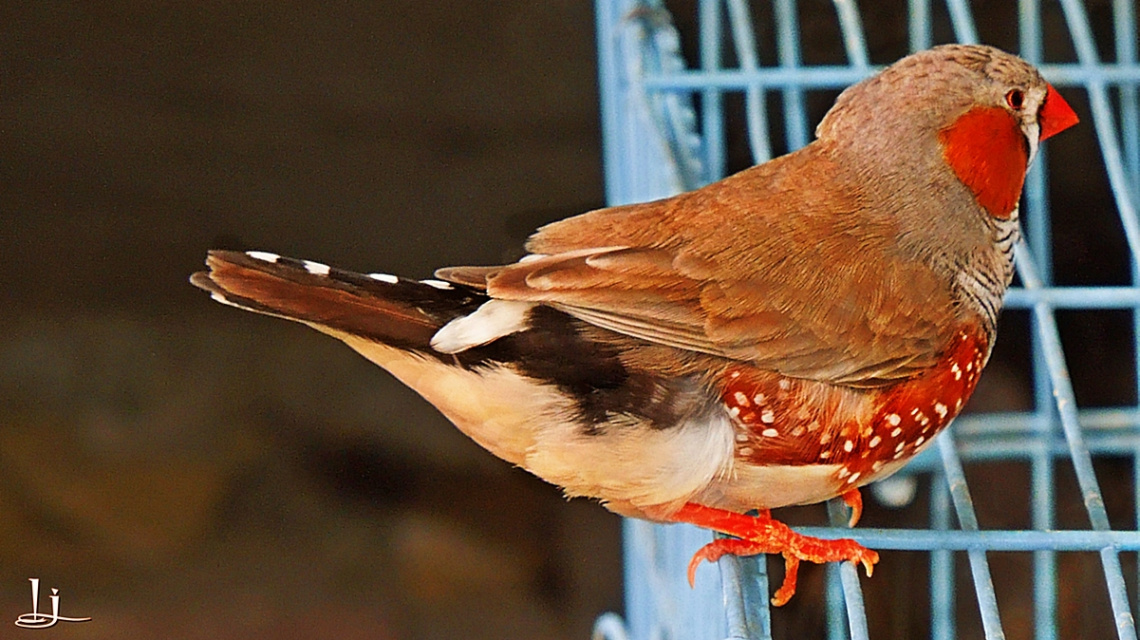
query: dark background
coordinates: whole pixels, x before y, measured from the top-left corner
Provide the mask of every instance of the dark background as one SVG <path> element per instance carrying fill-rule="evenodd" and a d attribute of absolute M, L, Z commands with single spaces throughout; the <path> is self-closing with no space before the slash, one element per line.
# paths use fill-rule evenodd
<path fill-rule="evenodd" d="M 536 225 L 603 204 L 592 4 L 584 0 L 187 2 L 9 2 L 0 8 L 0 522 L 0 637 L 24 633 L 10 622 L 30 609 L 27 578 L 41 577 L 41 611 L 51 586 L 61 589 L 64 614 L 95 619 L 45 632 L 68 638 L 585 638 L 597 613 L 621 608 L 619 520 L 587 500 L 564 501 L 557 490 L 499 461 L 466 439 L 416 396 L 344 347 L 308 329 L 218 306 L 186 282 L 211 247 L 260 249 L 355 269 L 427 277 L 437 265 L 496 263 L 518 257 L 523 239 Z M 1124 284 L 1128 265 L 1081 91 L 1065 91 L 1087 125 L 1049 143 L 1058 174 L 1053 186 L 1059 278 L 1082 284 Z M 1135 403 L 1127 313 L 1061 317 L 1082 405 Z M 911 638 L 925 631 L 925 556 L 888 552 L 868 588 L 877 637 Z M 1027 319 L 1015 312 L 1003 322 L 1002 341 L 973 408 L 1004 409 L 1029 406 Z M 1028 527 L 1026 467 L 990 464 L 970 467 L 984 528 Z M 1068 626 L 1111 629 L 1094 557 L 1070 567 Z M 901 1 L 863 6 L 874 63 L 888 63 L 907 52 Z M 843 62 L 830 2 L 800 2 L 806 63 Z M 1011 637 L 1025 637 L 1028 557 L 996 556 L 995 564 Z M 775 616 L 777 629 L 818 630 L 821 571 L 805 566 L 801 597 Z M 983 40 L 1016 50 L 1014 3 L 976 5 Z M 868 526 L 925 526 L 924 500 L 899 513 L 868 503 Z M 1046 13 L 1050 60 L 1072 59 L 1056 7 Z M 1110 507 L 1129 526 L 1128 465 L 1107 461 L 1121 488 Z M 694 60 L 692 2 L 672 3 Z M 761 9 L 756 23 L 766 65 L 774 61 L 770 22 Z M 1084 527 L 1078 499 L 1071 495 L 1063 524 Z M 741 132 L 732 139 L 734 169 L 748 164 Z M 1089 3 L 1101 37 L 1109 2 Z M 813 113 L 822 115 L 834 92 L 812 94 Z M 945 14 L 936 5 L 938 42 L 950 39 Z M 792 518 L 820 521 L 819 507 Z"/>

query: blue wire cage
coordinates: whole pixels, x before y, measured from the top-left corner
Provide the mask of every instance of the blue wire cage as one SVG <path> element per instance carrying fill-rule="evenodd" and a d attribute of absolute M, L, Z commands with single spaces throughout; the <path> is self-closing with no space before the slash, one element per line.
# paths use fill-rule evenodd
<path fill-rule="evenodd" d="M 923 551 L 929 577 L 929 623 L 932 638 L 985 635 L 990 640 L 1013 635 L 1047 640 L 1058 637 L 1064 615 L 1059 606 L 1067 582 L 1060 554 L 1083 551 L 1095 563 L 1107 626 L 1122 639 L 1137 639 L 1128 585 L 1135 595 L 1136 555 L 1140 547 L 1140 406 L 1136 401 L 1140 347 L 1140 223 L 1140 73 L 1135 0 L 1112 0 L 1095 5 L 1069 0 L 1043 7 L 1040 0 L 1020 0 L 1007 26 L 1019 54 L 1034 63 L 1079 109 L 1093 141 L 1081 161 L 1102 172 L 1104 209 L 1127 256 L 1124 286 L 1062 286 L 1055 283 L 1084 281 L 1055 272 L 1046 157 L 1039 157 L 1027 179 L 1022 205 L 1027 240 L 1017 250 L 1018 284 L 1007 295 L 1006 308 L 1025 316 L 1031 409 L 967 414 L 893 481 L 905 496 L 918 474 L 929 474 L 929 524 L 926 528 L 842 529 L 843 509 L 829 504 L 832 527 L 800 527 L 803 532 L 823 537 L 853 537 L 873 549 Z M 697 187 L 725 175 L 738 121 L 744 123 L 752 163 L 767 160 L 774 151 L 806 145 L 813 127 L 809 106 L 811 94 L 839 90 L 878 70 L 872 61 L 862 17 L 854 0 L 833 0 L 827 15 L 841 43 L 845 64 L 804 63 L 803 8 L 797 1 L 700 0 L 695 4 L 695 35 L 678 31 L 666 6 L 658 0 L 598 0 L 596 4 L 607 190 L 610 205 L 648 200 Z M 718 582 L 706 568 L 691 591 L 684 579 L 688 559 L 712 534 L 686 525 L 659 526 L 628 520 L 625 528 L 626 618 L 606 614 L 597 621 L 595 639 L 769 639 L 774 625 L 764 558 L 723 558 Z M 1130 402 L 1110 406 L 1078 406 L 1057 315 L 1112 311 L 1128 314 L 1128 337 L 1106 349 L 1130 357 Z M 1028 468 L 1030 527 L 1014 530 L 981 529 L 963 469 L 963 460 L 1022 464 Z M 979 42 L 978 27 L 968 0 L 897 0 L 905 41 L 912 52 L 946 41 Z M 867 612 L 877 604 L 865 599 L 854 566 L 847 564 L 827 568 L 825 636 L 832 639 L 869 637 Z M 1030 593 L 1031 613 L 1006 628 L 989 564 L 996 552 L 1019 552 L 1032 566 L 1021 589 Z M 1131 478 L 1110 478 L 1128 492 L 1131 506 L 1125 522 L 1113 530 L 1093 462 L 1093 456 L 1126 460 Z M 1058 531 L 1059 501 L 1074 493 L 1084 509 L 1083 523 Z M 977 606 L 956 585 L 955 564 L 964 556 Z M 1046 58 L 1046 30 L 1065 38 L 1061 63 Z M 977 632 L 964 633 L 963 612 L 971 612 Z M 1081 192 L 1075 201 L 1094 203 L 1096 195 Z M 1066 481 L 1077 486 L 1077 493 L 1058 490 Z M 687 67 L 683 50 L 698 63 Z M 782 119 L 783 139 L 773 133 Z M 1078 182 L 1074 189 L 1102 188 Z"/>

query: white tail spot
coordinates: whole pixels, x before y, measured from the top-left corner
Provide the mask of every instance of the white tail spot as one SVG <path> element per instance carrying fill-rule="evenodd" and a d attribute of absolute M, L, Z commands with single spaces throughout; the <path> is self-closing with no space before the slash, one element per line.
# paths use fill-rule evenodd
<path fill-rule="evenodd" d="M 440 290 L 450 290 L 454 287 L 449 283 L 444 281 L 433 279 L 425 279 L 420 281 L 421 283 Z"/>
<path fill-rule="evenodd" d="M 247 251 L 246 255 L 257 260 L 272 263 L 276 263 L 281 256 L 270 252 L 254 251 Z"/>
<path fill-rule="evenodd" d="M 320 263 L 304 260 L 302 263 L 307 272 L 314 275 L 327 276 L 330 271 L 330 266 Z"/>
<path fill-rule="evenodd" d="M 457 353 L 473 347 L 487 344 L 505 336 L 525 330 L 529 327 L 529 314 L 535 303 L 494 299 L 485 303 L 474 312 L 468 315 L 454 319 L 437 331 L 430 341 L 431 346 L 438 352 L 450 354 Z"/>
<path fill-rule="evenodd" d="M 396 284 L 399 282 L 399 278 L 395 276 L 390 274 L 378 273 L 370 273 L 366 275 L 370 278 L 387 284 Z"/>

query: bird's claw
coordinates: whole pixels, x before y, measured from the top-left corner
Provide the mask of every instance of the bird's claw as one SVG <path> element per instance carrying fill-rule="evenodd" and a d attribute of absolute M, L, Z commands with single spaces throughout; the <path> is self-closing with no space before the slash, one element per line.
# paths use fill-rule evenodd
<path fill-rule="evenodd" d="M 696 570 L 703 561 L 715 562 L 726 555 L 746 556 L 770 553 L 779 553 L 785 558 L 785 574 L 783 582 L 771 599 L 773 606 L 781 606 L 787 603 L 795 593 L 800 561 L 807 561 L 816 563 L 846 561 L 863 566 L 868 577 L 873 574 L 873 568 L 879 559 L 879 554 L 850 539 L 825 540 L 796 533 L 784 524 L 769 518 L 755 518 L 757 526 L 748 538 L 719 538 L 705 545 L 694 554 L 688 566 L 687 575 L 690 586 L 694 586 Z"/>

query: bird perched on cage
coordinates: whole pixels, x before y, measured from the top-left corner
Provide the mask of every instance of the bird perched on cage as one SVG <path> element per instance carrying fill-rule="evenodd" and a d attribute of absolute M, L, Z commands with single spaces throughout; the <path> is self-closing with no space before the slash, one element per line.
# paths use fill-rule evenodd
<path fill-rule="evenodd" d="M 772 602 L 783 605 L 793 594 L 799 562 L 853 561 L 871 571 L 878 555 L 851 540 L 822 540 L 801 535 L 771 517 L 768 509 L 845 497 L 856 523 L 862 506 L 857 488 L 895 472 L 946 427 L 967 401 L 989 356 L 1018 236 L 1018 203 L 1026 172 L 1041 142 L 1078 122 L 1071 107 L 1026 61 L 988 46 L 949 45 L 911 55 L 843 92 L 817 128 L 817 139 L 804 148 L 689 193 L 653 202 L 597 210 L 542 227 L 526 243 L 530 254 L 510 266 L 441 268 L 434 279 L 417 281 L 384 274 L 360 274 L 264 252 L 213 251 L 192 282 L 228 305 L 298 321 L 336 337 L 413 388 L 483 447 L 578 496 L 593 497 L 618 514 L 664 522 L 686 522 L 732 535 L 701 548 L 689 567 L 730 554 L 780 553 L 788 571 Z"/>

